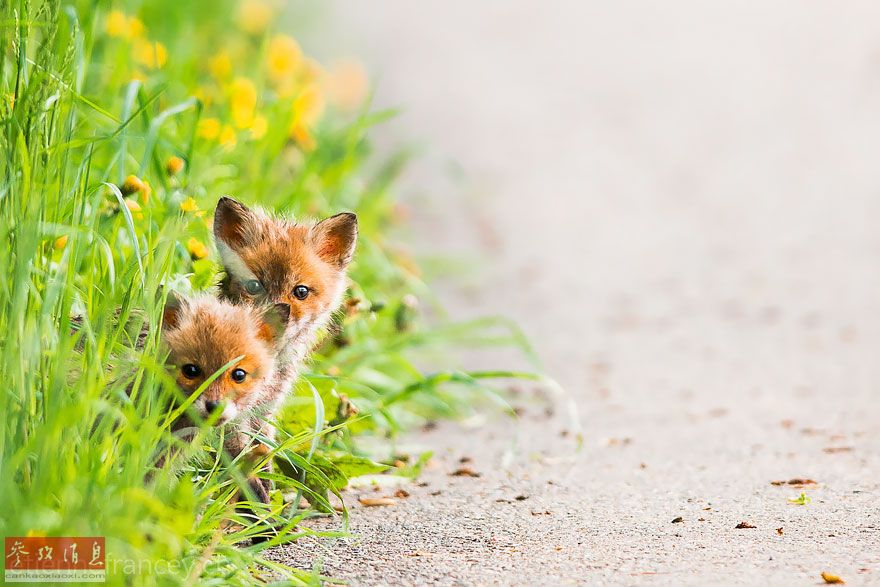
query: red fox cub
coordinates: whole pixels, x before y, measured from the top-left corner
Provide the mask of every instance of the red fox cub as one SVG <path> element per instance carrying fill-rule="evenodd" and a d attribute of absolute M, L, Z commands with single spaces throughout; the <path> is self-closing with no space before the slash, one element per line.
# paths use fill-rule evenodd
<path fill-rule="evenodd" d="M 279 393 L 276 355 L 284 335 L 290 311 L 286 303 L 262 307 L 235 305 L 206 296 L 186 299 L 169 296 L 163 315 L 162 338 L 169 352 L 168 363 L 180 389 L 188 397 L 219 369 L 237 357 L 242 357 L 240 361 L 229 367 L 212 382 L 192 404 L 202 419 L 218 413 L 218 424 L 228 424 L 226 449 L 235 457 L 252 442 L 252 433 L 260 431 L 266 413 L 271 410 L 274 399 Z M 173 426 L 178 431 L 190 424 L 185 418 Z"/>
<path fill-rule="evenodd" d="M 260 210 L 251 209 L 230 198 L 223 197 L 218 202 L 214 218 L 214 235 L 226 274 L 220 286 L 220 296 L 236 304 L 258 305 L 268 303 L 283 303 L 289 305 L 289 319 L 278 356 L 279 383 L 277 403 L 290 389 L 299 368 L 312 346 L 317 332 L 326 325 L 332 314 L 340 305 L 346 285 L 346 270 L 353 257 L 357 236 L 357 216 L 352 213 L 341 213 L 314 224 L 299 224 L 289 220 L 274 217 Z"/>

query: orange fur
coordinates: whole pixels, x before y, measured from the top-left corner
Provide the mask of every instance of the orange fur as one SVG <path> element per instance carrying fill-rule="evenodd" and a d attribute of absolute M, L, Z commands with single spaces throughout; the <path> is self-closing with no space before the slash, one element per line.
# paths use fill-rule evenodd
<path fill-rule="evenodd" d="M 194 404 L 203 416 L 208 416 L 205 401 L 230 402 L 235 409 L 231 411 L 237 414 L 253 408 L 263 400 L 275 379 L 276 369 L 275 358 L 276 346 L 283 334 L 283 325 L 279 325 L 275 319 L 277 314 L 287 311 L 286 307 L 261 309 L 245 306 L 236 306 L 207 296 L 186 300 L 169 299 L 163 318 L 163 339 L 169 350 L 168 364 L 173 367 L 178 385 L 185 394 L 191 395 L 214 373 L 235 358 L 242 357 L 239 362 L 229 367 L 206 388 Z M 188 378 L 183 369 L 183 365 L 195 365 L 199 370 L 199 376 Z M 247 374 L 243 382 L 233 381 L 232 372 L 240 368 Z"/>
<path fill-rule="evenodd" d="M 346 269 L 352 258 L 357 237 L 357 220 L 354 214 L 342 213 L 318 223 L 298 223 L 249 208 L 231 198 L 220 198 L 214 217 L 214 232 L 226 274 L 220 287 L 222 297 L 238 304 L 259 305 L 270 303 L 287 303 L 290 307 L 290 316 L 284 341 L 278 354 L 279 370 L 278 401 L 289 391 L 299 365 L 304 361 L 318 330 L 325 325 L 340 304 L 346 284 Z M 306 286 L 309 291 L 305 299 L 298 299 L 294 293 L 297 286 Z M 247 290 L 248 280 L 260 283 L 260 291 L 254 293 Z"/>

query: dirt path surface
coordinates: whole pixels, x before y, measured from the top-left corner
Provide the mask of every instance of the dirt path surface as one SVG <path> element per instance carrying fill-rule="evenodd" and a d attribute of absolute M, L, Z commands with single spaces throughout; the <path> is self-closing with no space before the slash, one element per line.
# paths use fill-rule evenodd
<path fill-rule="evenodd" d="M 549 369 L 578 405 L 585 447 L 575 454 L 568 406 L 518 398 L 520 422 L 497 418 L 476 427 L 444 426 L 411 439 L 438 452 L 435 463 L 409 497 L 385 508 L 355 508 L 351 526 L 358 539 L 319 544 L 304 541 L 272 555 L 300 565 L 322 556 L 325 573 L 361 584 L 706 584 L 817 584 L 823 570 L 842 576 L 850 584 L 880 584 L 880 5 L 874 2 L 743 2 L 726 11 L 703 1 L 662 3 L 395 2 L 336 2 L 333 18 L 339 34 L 380 73 L 379 104 L 407 107 L 387 136 L 420 137 L 431 147 L 406 180 L 420 249 L 489 259 L 474 288 L 442 287 L 457 318 L 499 312 L 516 318 L 534 340 Z M 451 477 L 463 456 L 481 477 Z M 770 483 L 794 478 L 816 480 L 804 489 Z M 804 506 L 789 502 L 803 490 L 812 501 Z M 497 367 L 498 356 L 478 356 L 472 360 Z"/>

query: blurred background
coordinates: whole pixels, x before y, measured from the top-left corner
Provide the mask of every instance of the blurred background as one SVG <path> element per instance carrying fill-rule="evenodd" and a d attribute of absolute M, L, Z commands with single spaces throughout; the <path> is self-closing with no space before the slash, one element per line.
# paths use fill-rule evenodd
<path fill-rule="evenodd" d="M 546 584 L 548 578 L 603 577 L 611 582 L 774 583 L 813 582 L 824 567 L 867 581 L 879 568 L 875 500 L 878 492 L 880 343 L 880 166 L 880 5 L 874 2 L 469 2 L 333 2 L 313 47 L 350 47 L 376 79 L 378 106 L 402 107 L 401 116 L 375 133 L 387 143 L 422 141 L 402 188 L 416 228 L 409 239 L 425 254 L 483 262 L 464 284 L 453 271 L 432 274 L 454 318 L 500 313 L 514 318 L 526 330 L 547 368 L 577 406 L 585 443 L 571 459 L 571 405 L 537 409 L 513 394 L 520 418 L 458 434 L 441 432 L 430 441 L 449 461 L 470 455 L 488 478 L 476 498 L 472 486 L 447 488 L 449 478 L 438 480 L 462 525 L 490 518 L 493 539 L 515 547 L 509 557 L 469 555 L 440 568 L 450 575 Z M 474 551 L 429 510 L 424 535 L 407 534 L 412 547 L 430 551 L 438 534 L 450 553 Z M 817 479 L 799 503 L 795 493 L 769 481 L 798 478 Z M 469 355 L 480 366 L 512 365 L 519 357 Z M 384 515 L 358 519 L 365 536 L 389 525 Z M 518 511 L 493 505 L 512 496 L 509 487 L 529 498 Z M 508 459 L 512 436 L 517 436 L 517 457 Z M 377 540 L 371 560 L 388 548 Z"/>
<path fill-rule="evenodd" d="M 347 47 L 365 60 L 377 82 L 377 104 L 404 108 L 398 120 L 380 131 L 379 136 L 423 140 L 429 146 L 413 165 L 405 185 L 422 250 L 488 259 L 470 290 L 452 292 L 457 314 L 505 313 L 516 318 L 533 337 L 552 374 L 568 387 L 596 398 L 626 388 L 625 401 L 707 387 L 718 397 L 774 387 L 774 393 L 846 383 L 845 395 L 865 394 L 878 376 L 871 354 L 859 356 L 854 341 L 876 340 L 880 274 L 876 262 L 878 250 L 880 106 L 880 6 L 872 2 L 743 2 L 725 6 L 700 2 L 453 2 L 386 2 L 381 8 L 358 2 L 333 2 L 316 46 Z M 596 370 L 613 361 L 615 369 L 597 384 Z"/>

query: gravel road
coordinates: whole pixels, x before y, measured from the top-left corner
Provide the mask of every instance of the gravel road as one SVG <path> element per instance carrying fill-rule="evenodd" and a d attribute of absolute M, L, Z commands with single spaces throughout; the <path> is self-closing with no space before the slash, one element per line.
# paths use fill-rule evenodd
<path fill-rule="evenodd" d="M 880 71 L 880 4 L 873 2 L 689 2 L 392 2 L 334 2 L 327 46 L 346 46 L 364 57 L 379 81 L 378 104 L 405 106 L 401 119 L 382 131 L 383 143 L 418 137 L 429 146 L 404 181 L 415 227 L 412 238 L 419 250 L 487 260 L 482 270 L 463 286 L 436 279 L 456 318 L 500 312 L 515 318 L 532 337 L 550 372 L 577 406 L 585 443 L 576 453 L 569 403 L 518 395 L 519 421 L 492 417 L 478 426 L 445 425 L 409 439 L 438 453 L 423 482 L 394 506 L 354 509 L 351 528 L 358 538 L 321 544 L 307 541 L 275 551 L 272 557 L 299 564 L 321 557 L 325 573 L 359 584 L 818 584 L 822 570 L 841 576 L 850 584 L 880 584 Z M 481 352 L 468 360 L 475 366 L 495 366 L 508 355 Z M 815 480 L 804 488 L 770 483 L 795 478 Z M 481 477 L 448 475 L 465 465 Z M 804 506 L 789 502 L 803 492 L 812 500 Z"/>

